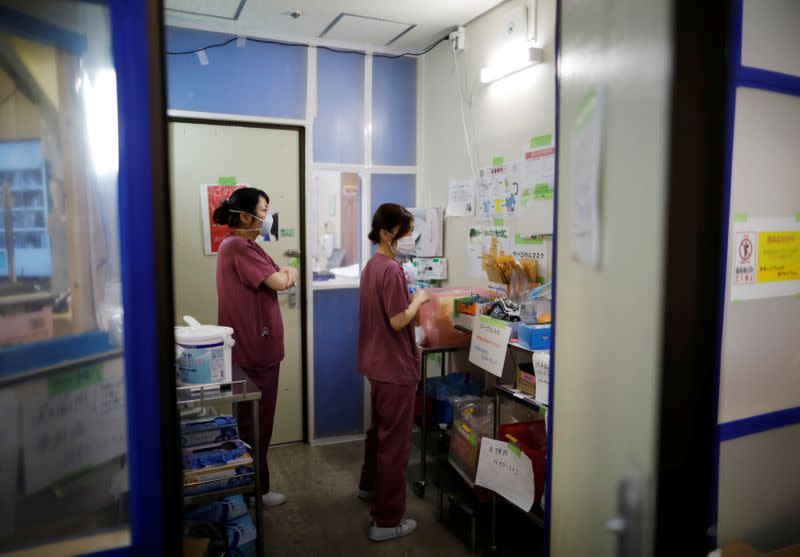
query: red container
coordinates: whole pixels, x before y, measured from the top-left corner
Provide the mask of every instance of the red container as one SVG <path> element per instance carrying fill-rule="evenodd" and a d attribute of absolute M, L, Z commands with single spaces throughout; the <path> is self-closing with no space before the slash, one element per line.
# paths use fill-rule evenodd
<path fill-rule="evenodd" d="M 500 425 L 499 432 L 499 441 L 514 442 L 508 435 L 516 439 L 516 443 L 520 448 L 532 461 L 535 492 L 535 505 L 540 503 L 542 495 L 544 491 L 546 476 L 547 444 L 547 438 L 544 419 L 531 422 L 524 422 Z"/>

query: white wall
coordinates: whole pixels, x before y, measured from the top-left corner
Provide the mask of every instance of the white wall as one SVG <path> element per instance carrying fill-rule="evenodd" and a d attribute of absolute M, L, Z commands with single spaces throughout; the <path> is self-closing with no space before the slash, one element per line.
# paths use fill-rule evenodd
<path fill-rule="evenodd" d="M 476 169 L 491 166 L 492 156 L 503 156 L 506 161 L 522 159 L 522 148 L 534 136 L 555 132 L 555 0 L 538 1 L 538 46 L 544 48 L 544 62 L 488 85 L 479 84 L 480 71 L 501 49 L 507 40 L 504 34 L 505 24 L 516 10 L 528 3 L 521 0 L 508 0 L 466 26 L 466 49 L 457 53 L 465 97 L 472 95 L 472 106 L 464 105 Z M 459 90 L 450 43 L 445 42 L 423 57 L 420 64 L 421 90 L 421 137 L 422 149 L 420 203 L 432 207 L 446 207 L 449 180 L 472 178 L 459 105 Z M 467 227 L 476 219 L 460 217 L 447 219 L 445 238 L 445 253 L 449 260 L 450 284 L 484 284 L 486 280 L 468 276 L 465 249 Z"/>
<path fill-rule="evenodd" d="M 560 69 L 558 197 L 558 259 L 556 265 L 556 303 L 552 483 L 551 550 L 552 556 L 615 556 L 614 538 L 605 528 L 606 521 L 617 514 L 617 482 L 638 467 L 644 477 L 643 546 L 630 554 L 644 556 L 653 554 L 654 496 L 653 480 L 656 466 L 657 416 L 661 353 L 667 177 L 671 80 L 671 1 L 609 0 L 574 0 L 562 3 Z M 600 269 L 591 269 L 570 259 L 571 203 L 576 190 L 571 177 L 576 122 L 583 101 L 592 88 L 605 93 L 603 143 L 600 164 Z"/>

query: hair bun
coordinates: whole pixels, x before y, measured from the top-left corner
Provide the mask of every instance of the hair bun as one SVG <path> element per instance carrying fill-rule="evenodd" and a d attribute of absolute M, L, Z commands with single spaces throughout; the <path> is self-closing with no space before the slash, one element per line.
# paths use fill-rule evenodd
<path fill-rule="evenodd" d="M 223 200 L 220 204 L 213 212 L 213 222 L 218 225 L 227 225 L 229 221 L 231 215 L 229 206 L 230 206 L 229 200 Z"/>

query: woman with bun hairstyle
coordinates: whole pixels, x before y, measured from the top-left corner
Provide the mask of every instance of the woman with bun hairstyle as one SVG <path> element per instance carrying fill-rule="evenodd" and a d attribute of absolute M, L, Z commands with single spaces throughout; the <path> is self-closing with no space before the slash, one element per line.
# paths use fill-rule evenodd
<path fill-rule="evenodd" d="M 405 517 L 406 469 L 410 452 L 415 398 L 419 374 L 420 355 L 415 340 L 413 325 L 421 306 L 431 300 L 428 292 L 420 291 L 411 299 L 404 271 L 396 259 L 397 255 L 410 255 L 414 253 L 413 216 L 406 208 L 396 204 L 384 204 L 379 207 L 373 217 L 369 240 L 379 248 L 363 269 L 360 288 L 360 325 L 358 349 L 359 370 L 371 383 L 372 424 L 366 436 L 364 461 L 361 473 L 358 496 L 365 500 L 374 498 L 371 510 L 372 522 L 369 528 L 369 538 L 374 541 L 384 541 L 407 535 L 416 529 L 416 521 Z"/>
<path fill-rule="evenodd" d="M 297 281 L 297 271 L 289 267 L 280 267 L 254 240 L 260 236 L 267 238 L 272 224 L 268 196 L 263 190 L 248 187 L 237 190 L 214 211 L 213 219 L 216 224 L 229 226 L 231 234 L 223 240 L 218 251 L 216 277 L 218 300 L 218 325 L 233 327 L 235 344 L 231 352 L 235 379 L 248 379 L 262 392 L 259 407 L 259 454 L 263 475 L 261 501 L 266 506 L 276 506 L 285 502 L 285 495 L 270 490 L 269 471 L 267 464 L 267 450 L 271 440 L 278 390 L 279 368 L 284 356 L 284 331 L 277 293 L 289 289 Z M 251 412 L 242 412 L 239 418 L 240 431 L 245 440 L 253 441 Z"/>

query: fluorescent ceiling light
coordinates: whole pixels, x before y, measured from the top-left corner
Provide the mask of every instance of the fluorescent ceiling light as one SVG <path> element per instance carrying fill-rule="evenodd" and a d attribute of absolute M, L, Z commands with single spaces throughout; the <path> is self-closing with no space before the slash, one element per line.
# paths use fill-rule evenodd
<path fill-rule="evenodd" d="M 480 79 L 482 83 L 490 83 L 516 73 L 534 65 L 542 61 L 543 57 L 543 49 L 531 46 L 518 48 L 513 54 L 506 56 L 500 61 L 489 66 L 482 68 L 480 74 Z"/>

